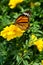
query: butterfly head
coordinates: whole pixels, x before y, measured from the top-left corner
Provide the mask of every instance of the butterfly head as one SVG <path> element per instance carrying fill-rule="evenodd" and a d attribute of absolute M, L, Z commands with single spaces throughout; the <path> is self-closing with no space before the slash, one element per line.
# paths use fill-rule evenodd
<path fill-rule="evenodd" d="M 30 17 L 31 12 L 29 11 L 27 11 L 22 14 L 25 15 L 29 17 Z"/>

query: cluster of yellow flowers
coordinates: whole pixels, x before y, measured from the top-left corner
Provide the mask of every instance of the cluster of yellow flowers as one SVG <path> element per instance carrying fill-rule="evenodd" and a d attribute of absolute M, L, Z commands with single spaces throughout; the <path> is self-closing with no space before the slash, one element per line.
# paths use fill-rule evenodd
<path fill-rule="evenodd" d="M 15 8 L 17 4 L 23 2 L 23 0 L 10 0 L 8 5 L 9 5 L 11 9 Z"/>
<path fill-rule="evenodd" d="M 11 26 L 7 26 L 0 32 L 0 36 L 1 36 L 9 41 L 9 40 L 13 39 L 17 37 L 19 37 L 23 35 L 23 31 L 24 32 L 26 31 L 22 30 L 18 27 L 14 25 L 9 25 Z M 32 37 L 31 38 L 30 45 L 34 45 L 32 44 L 36 45 L 38 50 L 41 51 L 43 50 L 43 40 L 41 38 L 37 39 L 37 38 L 34 34 L 30 36 Z"/>
<path fill-rule="evenodd" d="M 7 26 L 0 32 L 0 36 L 1 36 L 9 41 L 9 40 L 13 39 L 17 37 L 21 37 L 19 36 L 23 35 L 24 30 L 22 30 L 18 27 L 14 25 L 9 25 L 11 26 Z"/>
<path fill-rule="evenodd" d="M 34 34 L 31 36 L 31 40 L 30 45 L 34 44 L 35 45 L 36 45 L 38 50 L 41 51 L 43 50 L 43 42 L 42 38 L 37 39 L 37 38 Z"/>

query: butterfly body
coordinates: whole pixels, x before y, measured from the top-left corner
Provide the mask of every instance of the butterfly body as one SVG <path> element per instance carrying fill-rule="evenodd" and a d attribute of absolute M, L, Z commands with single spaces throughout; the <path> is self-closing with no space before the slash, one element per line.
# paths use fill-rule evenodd
<path fill-rule="evenodd" d="M 22 29 L 23 30 L 25 30 L 29 28 L 30 27 L 29 20 L 30 15 L 28 11 L 28 13 L 26 12 L 25 12 L 17 18 L 16 21 L 15 25 Z"/>

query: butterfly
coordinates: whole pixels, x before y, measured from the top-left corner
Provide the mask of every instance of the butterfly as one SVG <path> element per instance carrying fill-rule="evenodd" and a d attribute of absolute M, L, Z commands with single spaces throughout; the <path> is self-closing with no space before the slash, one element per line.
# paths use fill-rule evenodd
<path fill-rule="evenodd" d="M 19 27 L 20 29 L 25 30 L 29 28 L 30 26 L 29 20 L 30 14 L 30 13 L 31 12 L 27 11 L 25 12 L 16 19 L 15 25 Z"/>

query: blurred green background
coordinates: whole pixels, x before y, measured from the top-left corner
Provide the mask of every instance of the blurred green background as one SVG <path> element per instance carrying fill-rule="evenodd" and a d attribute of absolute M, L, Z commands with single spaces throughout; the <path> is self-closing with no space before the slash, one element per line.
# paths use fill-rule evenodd
<path fill-rule="evenodd" d="M 31 11 L 30 24 L 30 29 L 24 33 L 22 37 L 14 39 L 10 41 L 5 40 L 4 38 L 0 37 L 0 65 L 41 65 L 41 60 L 43 60 L 43 52 L 40 52 L 36 49 L 34 49 L 34 46 L 30 47 L 26 44 L 28 43 L 30 37 L 28 37 L 32 34 L 34 34 L 39 38 L 43 38 L 43 0 L 24 0 L 23 3 L 18 4 L 15 8 L 11 9 L 10 8 L 8 5 L 9 1 L 10 0 L 0 0 L 0 31 L 3 30 L 4 27 L 8 25 L 12 24 L 12 22 L 15 22 L 16 18 L 24 12 L 24 11 L 29 10 Z M 36 5 L 32 6 L 30 5 L 32 1 L 32 3 L 39 2 L 40 4 L 41 5 Z"/>

